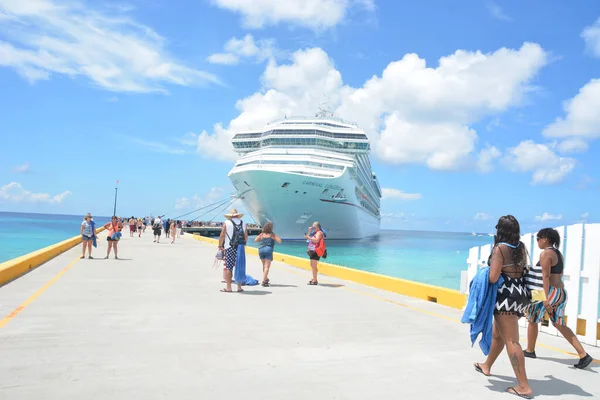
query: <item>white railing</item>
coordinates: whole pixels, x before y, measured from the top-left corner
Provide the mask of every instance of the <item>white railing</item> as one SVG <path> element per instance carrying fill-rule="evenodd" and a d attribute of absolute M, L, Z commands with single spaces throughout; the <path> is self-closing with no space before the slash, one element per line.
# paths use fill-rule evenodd
<path fill-rule="evenodd" d="M 600 346 L 599 336 L 600 314 L 599 306 L 600 280 L 600 223 L 593 224 L 577 224 L 555 228 L 561 236 L 561 243 L 560 250 L 564 255 L 565 266 L 563 279 L 568 298 L 566 310 L 567 324 L 574 332 L 583 333 L 578 335 L 581 342 L 594 346 Z M 468 293 L 468 286 L 480 268 L 487 265 L 487 260 L 493 245 L 484 246 L 471 248 L 467 259 L 468 269 L 461 274 L 461 293 Z M 535 234 L 528 234 L 521 237 L 528 250 L 534 263 L 538 262 L 541 251 L 535 240 Z M 547 327 L 541 326 L 541 331 L 554 335 L 559 335 L 558 331 L 551 324 Z M 525 327 L 527 322 L 524 318 L 520 320 L 520 326 Z"/>

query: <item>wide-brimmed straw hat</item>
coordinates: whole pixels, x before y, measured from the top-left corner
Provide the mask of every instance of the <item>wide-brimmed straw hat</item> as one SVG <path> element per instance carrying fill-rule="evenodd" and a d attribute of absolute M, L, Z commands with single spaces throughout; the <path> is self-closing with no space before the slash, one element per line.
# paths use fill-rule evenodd
<path fill-rule="evenodd" d="M 245 215 L 243 214 L 238 213 L 237 209 L 233 208 L 228 214 L 224 214 L 224 217 L 228 219 L 235 218 L 241 218 Z"/>

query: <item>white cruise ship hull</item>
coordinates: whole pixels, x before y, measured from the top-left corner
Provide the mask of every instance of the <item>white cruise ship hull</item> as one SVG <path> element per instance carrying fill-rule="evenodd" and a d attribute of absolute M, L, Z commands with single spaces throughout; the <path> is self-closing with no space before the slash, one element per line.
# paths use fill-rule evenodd
<path fill-rule="evenodd" d="M 229 176 L 245 206 L 256 222 L 262 225 L 267 222 L 273 222 L 275 231 L 283 240 L 303 239 L 308 228 L 314 221 L 318 221 L 327 233 L 327 239 L 360 239 L 379 234 L 380 228 L 380 218 L 366 211 L 361 205 L 356 192 L 357 182 L 346 168 L 340 176 L 333 178 L 327 178 L 263 169 L 239 170 L 234 169 Z M 345 198 L 332 198 L 340 189 L 344 189 Z M 329 188 L 328 193 L 322 193 Z"/>

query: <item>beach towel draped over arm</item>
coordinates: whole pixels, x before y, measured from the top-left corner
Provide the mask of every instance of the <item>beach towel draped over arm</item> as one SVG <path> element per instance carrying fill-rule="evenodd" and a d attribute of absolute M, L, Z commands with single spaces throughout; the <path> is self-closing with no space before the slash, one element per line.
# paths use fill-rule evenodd
<path fill-rule="evenodd" d="M 470 339 L 473 346 L 480 333 L 482 336 L 479 345 L 485 356 L 488 355 L 491 347 L 493 318 L 498 288 L 505 282 L 501 275 L 496 283 L 490 283 L 490 267 L 485 267 L 480 270 L 470 284 L 469 295 L 465 309 L 462 317 L 461 322 L 471 324 L 470 331 Z"/>

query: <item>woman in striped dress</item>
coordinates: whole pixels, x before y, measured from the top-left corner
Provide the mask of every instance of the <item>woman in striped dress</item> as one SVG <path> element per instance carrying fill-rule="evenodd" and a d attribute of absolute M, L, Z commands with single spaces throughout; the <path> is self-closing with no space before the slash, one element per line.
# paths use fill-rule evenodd
<path fill-rule="evenodd" d="M 570 328 L 566 326 L 564 315 L 567 301 L 567 293 L 564 288 L 562 279 L 564 268 L 563 254 L 557 249 L 560 245 L 560 237 L 557 231 L 551 228 L 544 228 L 537 233 L 537 244 L 542 251 L 539 262 L 531 268 L 526 278 L 529 288 L 544 290 L 546 300 L 533 303 L 527 307 L 525 314 L 529 322 L 528 327 L 528 344 L 527 349 L 524 353 L 525 357 L 536 358 L 535 346 L 538 335 L 538 323 L 542 321 L 547 312 L 553 325 L 574 348 L 580 357 L 579 362 L 573 366 L 579 369 L 585 369 L 593 360 L 591 356 L 587 354 L 577 337 Z"/>

